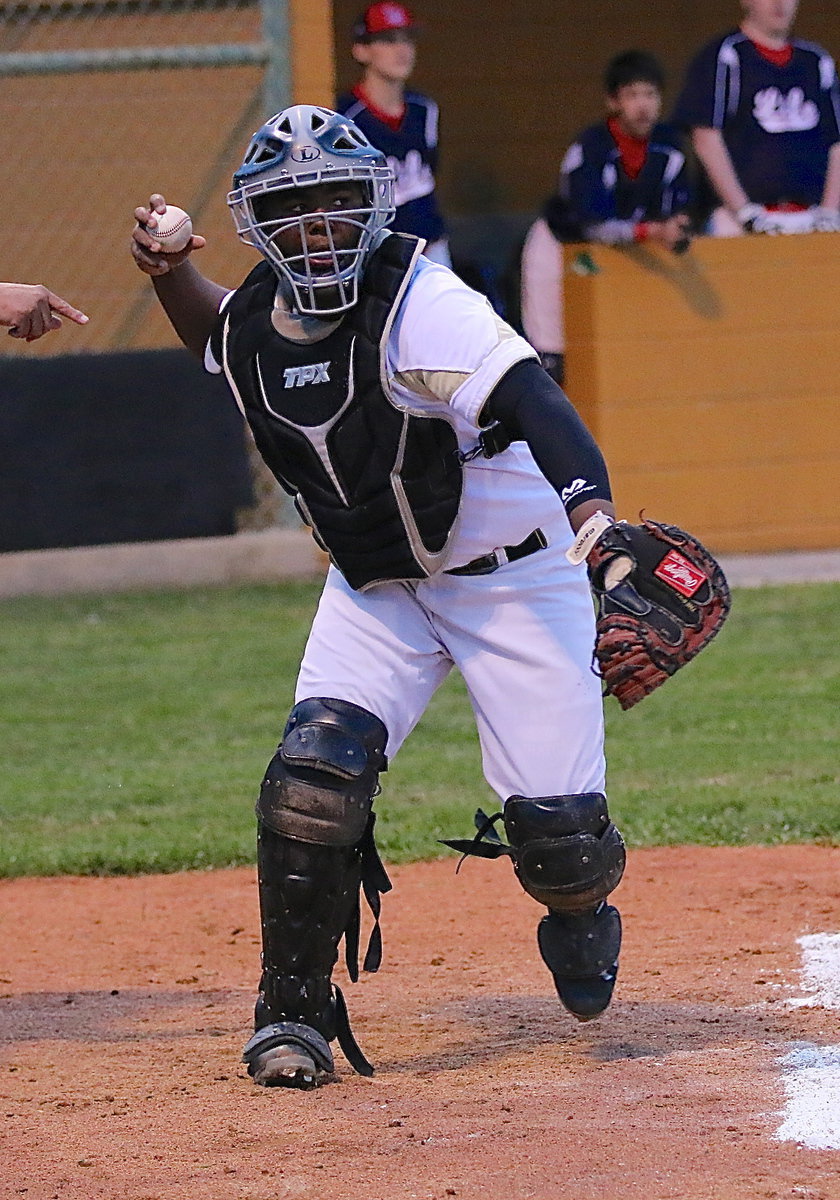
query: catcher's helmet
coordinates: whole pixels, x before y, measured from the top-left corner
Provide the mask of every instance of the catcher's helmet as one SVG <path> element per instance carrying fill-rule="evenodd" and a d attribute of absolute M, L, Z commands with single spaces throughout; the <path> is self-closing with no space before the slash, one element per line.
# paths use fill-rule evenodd
<path fill-rule="evenodd" d="M 300 312 L 320 315 L 345 312 L 357 302 L 360 277 L 374 237 L 394 218 L 394 175 L 384 155 L 374 147 L 351 120 L 326 108 L 308 105 L 295 105 L 274 116 L 253 136 L 227 199 L 241 240 L 258 249 L 293 291 L 295 306 Z M 365 202 L 361 207 L 260 220 L 254 203 L 268 193 L 348 180 L 361 184 Z M 333 269 L 325 273 L 322 262 L 316 268 L 309 260 L 305 236 L 307 223 L 317 221 L 325 223 Z M 333 235 L 337 221 L 358 228 L 358 241 L 349 249 L 337 248 Z M 290 255 L 282 253 L 277 236 L 293 226 L 302 234 L 300 252 Z"/>

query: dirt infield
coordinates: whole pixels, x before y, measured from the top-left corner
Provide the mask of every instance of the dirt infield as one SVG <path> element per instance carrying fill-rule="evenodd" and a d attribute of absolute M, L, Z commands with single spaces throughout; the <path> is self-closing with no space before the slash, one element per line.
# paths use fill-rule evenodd
<path fill-rule="evenodd" d="M 396 890 L 385 898 L 383 969 L 346 990 L 356 1035 L 378 1068 L 372 1081 L 354 1075 L 339 1054 L 340 1080 L 313 1094 L 256 1089 L 237 1060 L 248 1029 L 258 955 L 256 889 L 250 869 L 130 879 L 19 880 L 0 883 L 0 1076 L 2 1084 L 0 1195 L 31 1200 L 280 1200 L 524 1199 L 625 1200 L 768 1200 L 779 1197 L 832 1200 L 840 1195 L 840 1151 L 812 1150 L 775 1138 L 786 1102 L 779 1059 L 795 1044 L 840 1042 L 835 1013 L 786 1003 L 801 993 L 799 935 L 840 930 L 840 849 L 796 846 L 740 849 L 661 849 L 633 852 L 618 894 L 626 930 L 617 1000 L 601 1021 L 579 1026 L 559 1008 L 535 947 L 536 906 L 519 892 L 507 864 L 470 860 L 456 879 L 453 860 L 392 870 Z"/>

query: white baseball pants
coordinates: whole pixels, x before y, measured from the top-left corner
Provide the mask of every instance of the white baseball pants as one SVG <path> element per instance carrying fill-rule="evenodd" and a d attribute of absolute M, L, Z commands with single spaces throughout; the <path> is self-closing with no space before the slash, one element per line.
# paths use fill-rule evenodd
<path fill-rule="evenodd" d="M 434 693 L 454 665 L 463 675 L 477 725 L 485 778 L 503 802 L 514 793 L 530 797 L 605 791 L 603 714 L 600 681 L 591 668 L 595 634 L 593 604 L 583 568 L 569 566 L 558 544 L 483 576 L 459 577 L 441 574 L 419 582 L 383 584 L 363 593 L 353 592 L 336 569 L 330 569 L 302 661 L 295 698 L 324 697 L 343 699 L 378 715 L 389 732 L 387 752 L 392 759 L 421 716 Z"/>

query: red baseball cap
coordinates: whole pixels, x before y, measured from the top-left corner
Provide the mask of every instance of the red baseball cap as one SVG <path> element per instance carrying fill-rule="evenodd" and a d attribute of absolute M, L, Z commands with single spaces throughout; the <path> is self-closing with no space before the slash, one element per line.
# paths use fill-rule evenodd
<path fill-rule="evenodd" d="M 416 32 L 418 28 L 413 15 L 406 6 L 393 0 L 379 0 L 379 2 L 369 5 L 353 25 L 353 39 L 357 42 L 369 41 L 381 35 L 396 30 L 403 30 L 409 32 Z"/>

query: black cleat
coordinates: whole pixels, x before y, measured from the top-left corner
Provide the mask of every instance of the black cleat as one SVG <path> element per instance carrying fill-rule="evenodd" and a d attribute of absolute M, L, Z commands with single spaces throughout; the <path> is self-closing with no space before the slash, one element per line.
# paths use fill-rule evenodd
<path fill-rule="evenodd" d="M 302 1023 L 280 1022 L 266 1026 L 255 1032 L 244 1048 L 243 1059 L 255 1084 L 266 1087 L 284 1087 L 305 1090 L 317 1087 L 331 1078 L 333 1071 L 333 1058 L 328 1044 L 317 1031 Z"/>
<path fill-rule="evenodd" d="M 553 976 L 557 993 L 564 1007 L 577 1019 L 582 1022 L 593 1020 L 602 1014 L 610 1004 L 618 970 L 617 960 L 611 968 L 598 975 L 576 978 Z"/>

